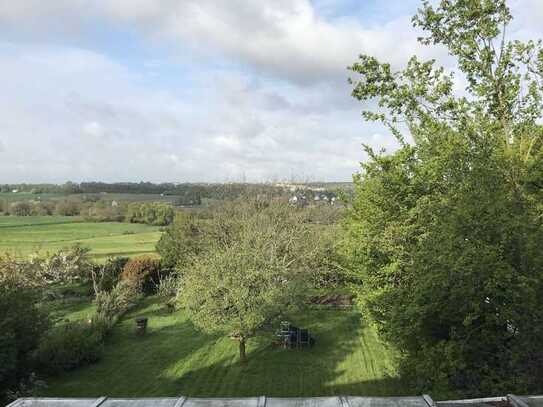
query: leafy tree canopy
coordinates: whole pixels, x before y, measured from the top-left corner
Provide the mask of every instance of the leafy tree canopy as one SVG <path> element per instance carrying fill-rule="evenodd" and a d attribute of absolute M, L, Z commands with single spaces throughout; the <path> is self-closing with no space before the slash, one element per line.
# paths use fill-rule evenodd
<path fill-rule="evenodd" d="M 400 142 L 400 148 L 391 155 L 366 148 L 369 158 L 355 178 L 356 192 L 351 213 L 345 225 L 346 236 L 344 248 L 351 261 L 350 267 L 363 279 L 360 297 L 366 311 L 376 322 L 382 334 L 399 348 L 402 354 L 401 371 L 417 385 L 417 391 L 433 390 L 433 394 L 461 393 L 465 395 L 501 394 L 506 390 L 522 393 L 541 389 L 543 358 L 543 245 L 542 208 L 543 164 L 542 155 L 543 51 L 541 41 L 508 41 L 506 29 L 512 18 L 505 0 L 442 0 L 435 7 L 425 0 L 412 22 L 427 34 L 419 39 L 424 45 L 444 45 L 459 64 L 456 75 L 430 61 L 411 58 L 404 69 L 398 71 L 371 56 L 363 55 L 351 67 L 354 98 L 367 103 L 363 115 L 364 119 L 384 123 Z"/>
<path fill-rule="evenodd" d="M 247 339 L 255 335 L 262 327 L 275 318 L 285 314 L 289 309 L 296 306 L 301 298 L 301 283 L 316 249 L 307 244 L 310 234 L 308 225 L 302 222 L 300 210 L 281 203 L 248 199 L 231 202 L 216 209 L 207 223 L 206 240 L 189 260 L 178 263 L 182 277 L 182 285 L 179 295 L 179 299 L 196 325 L 206 332 L 222 332 L 239 339 L 240 359 L 243 364 L 246 360 L 245 348 Z"/>

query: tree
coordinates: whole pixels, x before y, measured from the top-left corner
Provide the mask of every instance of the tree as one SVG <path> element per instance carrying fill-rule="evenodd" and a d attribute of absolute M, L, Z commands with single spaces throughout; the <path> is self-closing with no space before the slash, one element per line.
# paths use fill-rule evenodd
<path fill-rule="evenodd" d="M 32 207 L 30 203 L 26 201 L 18 201 L 20 202 L 15 202 L 11 204 L 10 212 L 12 215 L 19 216 L 30 216 L 32 213 Z"/>
<path fill-rule="evenodd" d="M 81 206 L 80 202 L 72 199 L 68 200 L 64 200 L 60 201 L 56 204 L 56 214 L 63 216 L 76 216 L 80 215 L 81 210 Z"/>
<path fill-rule="evenodd" d="M 175 212 L 171 205 L 163 203 L 141 203 L 135 202 L 128 205 L 126 219 L 127 220 L 132 223 L 142 223 L 159 226 L 165 226 L 170 224 L 173 220 L 175 216 Z"/>
<path fill-rule="evenodd" d="M 41 281 L 35 268 L 27 262 L 23 262 L 8 256 L 2 256 L 0 260 L 0 402 L 6 401 L 6 394 L 8 390 L 14 391 L 30 375 L 33 366 L 32 357 L 41 337 L 49 325 L 49 318 L 38 305 L 40 294 Z"/>
<path fill-rule="evenodd" d="M 176 267 L 183 269 L 191 260 L 195 256 L 205 249 L 206 243 L 206 228 L 207 222 L 203 221 L 190 212 L 180 211 L 176 216 L 172 224 L 165 230 L 156 246 L 156 250 L 160 254 L 162 263 L 165 268 L 172 269 Z"/>
<path fill-rule="evenodd" d="M 468 395 L 492 394 L 506 389 L 525 393 L 542 387 L 543 304 L 542 151 L 543 129 L 540 123 L 543 104 L 543 53 L 541 42 L 508 41 L 504 33 L 512 17 L 504 0 L 442 0 L 436 7 L 425 2 L 413 20 L 414 24 L 428 32 L 422 43 L 444 45 L 455 58 L 466 85 L 466 96 L 454 93 L 456 78 L 430 60 L 422 62 L 413 56 L 402 71 L 393 71 L 390 65 L 364 54 L 352 67 L 353 96 L 361 101 L 376 100 L 378 108 L 363 110 L 363 118 L 385 124 L 401 144 L 394 154 L 378 153 L 366 147 L 369 159 L 355 179 L 356 189 L 352 210 L 346 225 L 345 252 L 350 256 L 352 269 L 363 279 L 360 297 L 366 311 L 374 320 L 382 334 L 399 348 L 403 356 L 401 367 L 407 376 L 416 379 L 417 391 L 432 389 L 435 394 L 446 394 L 452 391 Z M 411 144 L 404 141 L 406 133 L 414 140 Z"/>
<path fill-rule="evenodd" d="M 300 298 L 300 287 L 306 264 L 312 255 L 310 250 L 302 251 L 303 243 L 309 232 L 307 225 L 300 221 L 298 210 L 281 203 L 237 200 L 214 211 L 207 233 L 207 242 L 200 252 L 182 267 L 182 285 L 179 299 L 196 325 L 206 332 L 222 332 L 236 337 L 239 342 L 240 362 L 246 363 L 246 342 L 264 325 L 296 305 Z"/>

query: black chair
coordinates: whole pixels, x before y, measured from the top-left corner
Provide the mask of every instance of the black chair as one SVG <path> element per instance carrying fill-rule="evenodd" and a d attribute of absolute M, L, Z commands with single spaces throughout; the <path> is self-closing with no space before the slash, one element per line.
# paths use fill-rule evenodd
<path fill-rule="evenodd" d="M 298 332 L 298 339 L 297 341 L 298 347 L 309 346 L 310 346 L 310 340 L 311 338 L 307 329 L 300 329 Z"/>

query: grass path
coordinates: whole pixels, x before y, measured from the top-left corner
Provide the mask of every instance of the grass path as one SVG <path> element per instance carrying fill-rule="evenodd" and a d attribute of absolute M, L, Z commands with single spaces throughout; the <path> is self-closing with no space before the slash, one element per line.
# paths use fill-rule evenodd
<path fill-rule="evenodd" d="M 182 313 L 167 314 L 152 300 L 148 300 L 144 307 L 128 316 L 117 326 L 107 344 L 103 359 L 97 364 L 79 369 L 48 381 L 49 385 L 43 396 L 82 396 L 96 397 L 101 395 L 135 397 L 190 395 L 188 396 L 310 396 L 343 394 L 360 395 L 406 395 L 398 380 L 387 376 L 393 369 L 391 354 L 378 340 L 374 331 L 362 322 L 360 314 L 354 311 L 311 310 L 301 317 L 292 319 L 293 323 L 310 329 L 317 339 L 315 348 L 301 351 L 274 348 L 270 346 L 270 338 L 253 339 L 249 343 L 249 365 L 245 368 L 238 366 L 237 343 L 226 337 L 205 335 L 196 330 Z M 149 331 L 145 337 L 135 336 L 133 318 L 137 315 L 149 316 Z"/>

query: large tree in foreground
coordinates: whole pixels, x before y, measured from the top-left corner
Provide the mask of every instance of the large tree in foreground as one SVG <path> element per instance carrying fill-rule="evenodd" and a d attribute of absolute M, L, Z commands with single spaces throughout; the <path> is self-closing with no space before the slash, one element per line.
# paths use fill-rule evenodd
<path fill-rule="evenodd" d="M 512 18 L 504 0 L 442 0 L 436 7 L 425 2 L 412 21 L 429 34 L 420 42 L 445 46 L 457 60 L 459 73 L 456 77 L 431 61 L 409 60 L 404 70 L 394 71 L 390 65 L 364 55 L 352 66 L 353 96 L 362 101 L 375 101 L 377 109 L 363 111 L 364 119 L 383 122 L 398 139 L 401 148 L 393 154 L 377 153 L 368 148 L 369 159 L 355 179 L 356 191 L 351 215 L 346 223 L 347 238 L 345 248 L 351 259 L 351 267 L 362 277 L 361 300 L 385 337 L 399 348 L 402 354 L 402 372 L 414 380 L 418 391 L 431 389 L 437 396 L 452 392 L 474 395 L 486 395 L 495 393 L 543 391 L 543 217 L 542 206 L 543 166 L 542 145 L 543 53 L 540 42 L 507 41 L 506 29 Z M 456 90 L 463 84 L 465 89 L 460 96 Z"/>
<path fill-rule="evenodd" d="M 206 332 L 222 332 L 238 339 L 241 364 L 246 362 L 246 342 L 264 325 L 297 305 L 301 294 L 300 285 L 308 265 L 317 246 L 311 245 L 308 225 L 302 221 L 300 210 L 278 202 L 266 202 L 240 199 L 220 207 L 213 211 L 211 219 L 206 220 L 205 237 L 200 240 L 199 249 L 179 263 L 182 282 L 179 298 L 194 323 Z"/>

